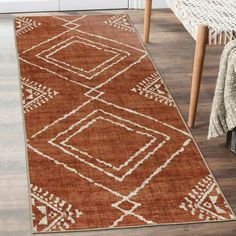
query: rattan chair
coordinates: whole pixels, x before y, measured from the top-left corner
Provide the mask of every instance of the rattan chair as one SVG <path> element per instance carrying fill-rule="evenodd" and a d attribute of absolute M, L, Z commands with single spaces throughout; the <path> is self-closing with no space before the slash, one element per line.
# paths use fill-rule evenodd
<path fill-rule="evenodd" d="M 199 94 L 202 74 L 205 54 L 206 46 L 209 45 L 223 45 L 236 38 L 236 0 L 166 0 L 168 5 L 183 25 L 196 41 L 193 71 L 191 94 L 190 102 L 188 123 L 189 127 L 193 127 L 195 119 Z M 144 27 L 144 40 L 147 44 L 149 40 L 150 24 L 151 14 L 152 0 L 146 0 L 145 18 Z"/>

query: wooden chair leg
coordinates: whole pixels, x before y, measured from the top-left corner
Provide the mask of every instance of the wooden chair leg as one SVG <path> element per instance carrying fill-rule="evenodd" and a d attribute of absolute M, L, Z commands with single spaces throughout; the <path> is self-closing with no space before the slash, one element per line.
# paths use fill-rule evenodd
<path fill-rule="evenodd" d="M 144 42 L 147 43 L 149 42 L 150 26 L 151 16 L 152 0 L 146 0 L 145 14 L 144 19 Z"/>
<path fill-rule="evenodd" d="M 189 111 L 188 126 L 192 128 L 194 125 L 197 108 L 199 94 L 201 82 L 203 68 L 205 55 L 206 48 L 208 37 L 208 26 L 204 25 L 199 25 L 198 27 L 198 31 L 196 43 L 194 61 L 191 92 L 190 103 Z"/>

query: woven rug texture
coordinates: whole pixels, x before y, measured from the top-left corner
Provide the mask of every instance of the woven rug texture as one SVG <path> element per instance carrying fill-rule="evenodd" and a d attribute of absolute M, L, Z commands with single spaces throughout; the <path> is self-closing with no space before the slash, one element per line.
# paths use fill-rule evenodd
<path fill-rule="evenodd" d="M 83 16 L 21 17 L 15 19 L 16 36 L 19 59 L 24 117 L 27 148 L 30 194 L 32 209 L 32 227 L 34 232 L 91 230 L 169 224 L 225 221 L 235 219 L 235 216 L 217 184 L 186 126 L 171 96 L 130 21 L 127 15 L 99 15 Z"/>

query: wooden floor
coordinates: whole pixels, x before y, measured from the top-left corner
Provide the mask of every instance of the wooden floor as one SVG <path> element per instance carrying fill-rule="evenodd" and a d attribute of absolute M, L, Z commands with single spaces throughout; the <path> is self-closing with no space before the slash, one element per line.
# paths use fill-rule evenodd
<path fill-rule="evenodd" d="M 151 35 L 151 41 L 147 48 L 153 58 L 186 120 L 188 111 L 189 95 L 191 80 L 192 63 L 194 48 L 194 42 L 191 37 L 171 12 L 167 10 L 153 11 Z M 209 141 L 206 139 L 211 106 L 222 48 L 218 47 L 209 47 L 207 53 L 204 74 L 196 122 L 196 128 L 192 132 L 198 143 L 208 163 L 232 208 L 236 211 L 236 156 L 231 153 L 225 147 L 225 139 L 224 137 Z M 13 150 L 10 160 L 1 155 L 0 170 L 0 236 L 30 236 L 29 206 L 27 196 L 27 186 L 25 164 L 25 156 L 18 159 L 18 155 L 15 151 L 17 143 L 12 142 L 11 146 Z M 236 221 L 233 222 L 219 223 L 195 224 L 165 226 L 118 230 L 59 234 L 44 234 L 47 235 L 59 235 L 63 236 L 74 235 L 86 236 L 90 235 L 99 236 L 119 236 L 123 235 L 136 236 L 136 235 L 149 236 L 159 235 L 164 236 L 201 236 L 236 236 Z M 99 13 L 105 14 L 112 13 L 128 13 L 141 36 L 143 35 L 143 11 L 138 11 L 104 11 Z M 11 149 L 3 150 L 7 157 Z M 82 14 L 77 12 L 65 14 Z M 0 127 L 5 124 L 1 122 Z M 92 11 L 87 14 L 94 14 Z"/>

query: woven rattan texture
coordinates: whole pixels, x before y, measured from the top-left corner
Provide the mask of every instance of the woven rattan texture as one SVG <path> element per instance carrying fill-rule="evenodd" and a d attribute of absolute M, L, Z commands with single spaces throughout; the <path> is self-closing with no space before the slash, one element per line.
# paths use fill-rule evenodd
<path fill-rule="evenodd" d="M 236 1 L 234 0 L 179 0 L 166 0 L 169 6 L 194 39 L 196 39 L 198 25 L 203 24 L 207 25 L 209 28 L 209 37 L 208 44 L 223 45 L 236 38 Z"/>

